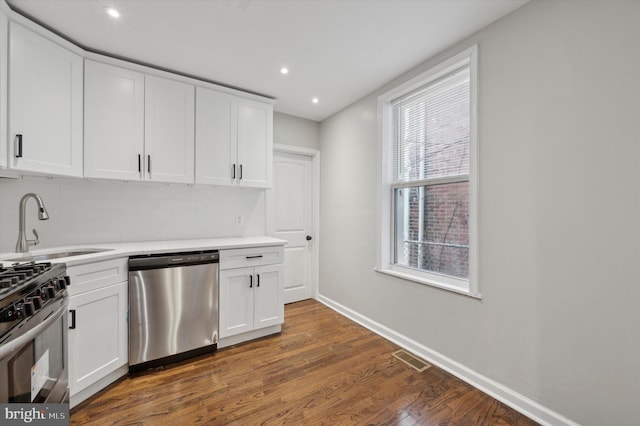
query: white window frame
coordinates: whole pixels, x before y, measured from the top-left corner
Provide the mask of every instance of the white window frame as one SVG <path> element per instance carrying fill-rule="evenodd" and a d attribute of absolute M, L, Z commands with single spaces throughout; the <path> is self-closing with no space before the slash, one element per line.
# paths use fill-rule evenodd
<path fill-rule="evenodd" d="M 377 260 L 376 271 L 404 279 L 477 298 L 482 298 L 479 289 L 478 192 L 479 183 L 478 162 L 477 110 L 477 46 L 473 46 L 446 60 L 378 97 L 378 115 L 379 121 L 378 138 L 379 168 L 378 197 L 380 201 L 378 209 L 377 250 Z M 470 75 L 470 159 L 469 182 L 469 279 L 463 279 L 393 264 L 394 224 L 392 177 L 393 145 L 393 133 L 392 102 L 397 99 L 434 81 L 465 65 L 469 65 Z"/>

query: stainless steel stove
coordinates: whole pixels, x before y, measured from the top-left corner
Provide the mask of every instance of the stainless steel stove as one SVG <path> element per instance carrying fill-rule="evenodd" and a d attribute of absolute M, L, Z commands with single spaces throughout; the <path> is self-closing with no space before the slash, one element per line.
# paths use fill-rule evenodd
<path fill-rule="evenodd" d="M 70 283 L 65 264 L 37 263 L 32 262 L 0 267 L 0 403 L 15 402 L 40 402 L 55 403 L 68 402 L 67 353 L 67 287 Z"/>

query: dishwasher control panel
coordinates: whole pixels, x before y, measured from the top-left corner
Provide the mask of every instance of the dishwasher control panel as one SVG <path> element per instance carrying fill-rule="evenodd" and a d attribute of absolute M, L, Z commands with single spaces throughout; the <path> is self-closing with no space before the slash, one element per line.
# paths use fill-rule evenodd
<path fill-rule="evenodd" d="M 219 263 L 219 252 L 216 250 L 198 251 L 175 253 L 167 253 L 131 256 L 129 259 L 129 270 L 135 270 L 154 269 L 172 267 L 194 265 L 212 263 Z"/>

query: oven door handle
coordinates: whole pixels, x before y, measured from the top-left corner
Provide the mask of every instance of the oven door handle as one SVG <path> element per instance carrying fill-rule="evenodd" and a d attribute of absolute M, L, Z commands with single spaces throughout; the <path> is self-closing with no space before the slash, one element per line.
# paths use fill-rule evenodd
<path fill-rule="evenodd" d="M 51 315 L 43 321 L 24 333 L 24 334 L 0 345 L 0 359 L 4 358 L 5 356 L 18 349 L 30 341 L 60 318 L 67 310 L 67 304 L 68 302 L 65 298 L 65 303 Z"/>

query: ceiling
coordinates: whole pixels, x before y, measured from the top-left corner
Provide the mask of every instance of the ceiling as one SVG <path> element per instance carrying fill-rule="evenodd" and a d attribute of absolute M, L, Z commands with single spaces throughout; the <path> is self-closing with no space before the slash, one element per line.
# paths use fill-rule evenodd
<path fill-rule="evenodd" d="M 439 52 L 523 5 L 527 0 L 46 0 L 8 0 L 10 7 L 40 22 L 84 48 L 158 67 L 277 99 L 275 111 L 319 121 L 326 118 Z M 106 14 L 106 7 L 115 7 L 121 14 L 116 20 Z M 290 72 L 284 75 L 279 71 L 285 65 Z"/>

